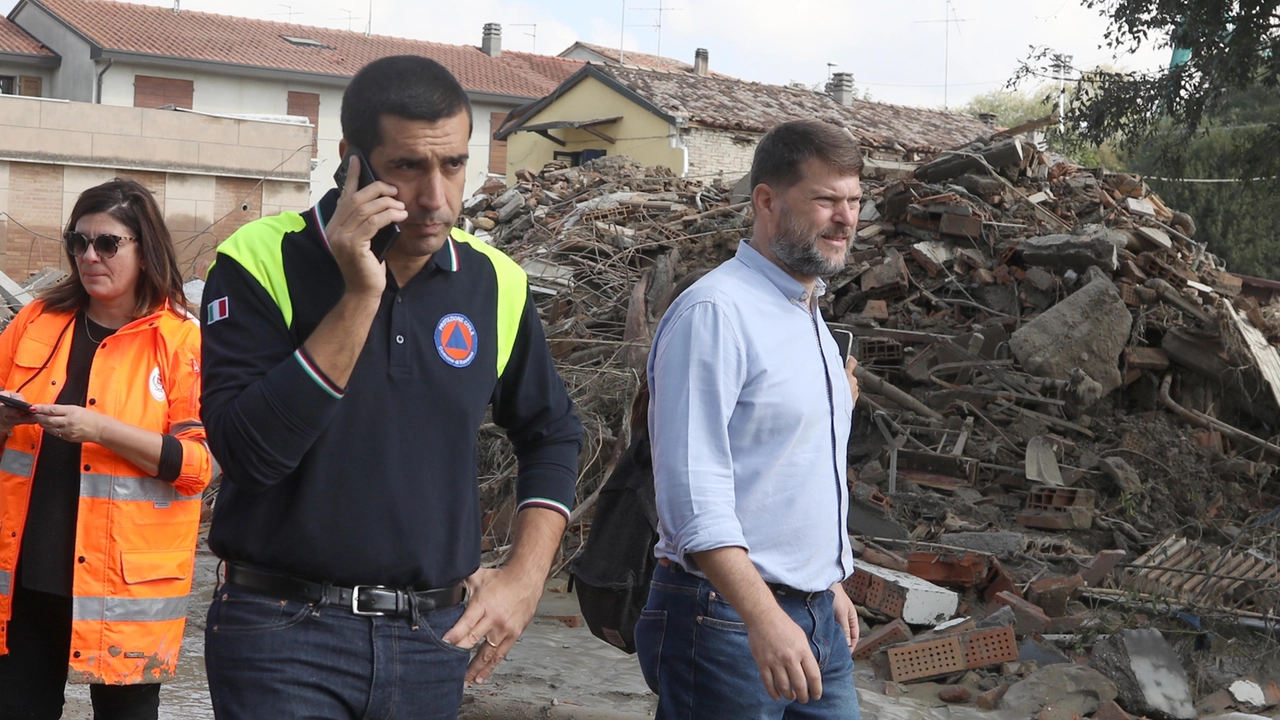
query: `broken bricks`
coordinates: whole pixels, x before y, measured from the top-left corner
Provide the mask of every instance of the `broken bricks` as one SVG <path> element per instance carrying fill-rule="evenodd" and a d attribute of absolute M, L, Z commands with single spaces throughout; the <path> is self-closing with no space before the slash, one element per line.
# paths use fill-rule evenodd
<path fill-rule="evenodd" d="M 1013 628 L 1005 627 L 956 633 L 931 639 L 914 641 L 888 648 L 887 653 L 891 675 L 895 682 L 907 682 L 937 677 L 965 670 L 989 666 L 1017 659 L 1017 650 Z"/>
<path fill-rule="evenodd" d="M 1029 492 L 1024 510 L 1015 517 L 1015 521 L 1026 527 L 1057 530 L 1086 529 L 1091 527 L 1096 513 L 1095 506 L 1095 494 L 1093 490 L 1077 488 L 1067 488 L 1043 486 Z"/>
<path fill-rule="evenodd" d="M 956 593 L 909 574 L 880 567 L 855 559 L 855 572 L 844 584 L 854 602 L 891 617 L 900 618 L 911 625 L 934 625 L 949 619 L 954 615 L 959 605 L 959 597 Z"/>

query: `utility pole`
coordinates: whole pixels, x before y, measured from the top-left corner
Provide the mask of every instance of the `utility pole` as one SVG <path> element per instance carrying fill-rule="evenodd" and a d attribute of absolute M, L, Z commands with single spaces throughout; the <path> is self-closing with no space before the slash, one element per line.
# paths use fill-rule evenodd
<path fill-rule="evenodd" d="M 1059 75 L 1059 85 L 1058 102 L 1059 130 L 1060 134 L 1065 134 L 1065 85 L 1066 73 L 1070 68 L 1073 57 L 1062 53 L 1054 53 L 1054 62 Z"/>
<path fill-rule="evenodd" d="M 625 39 L 626 17 L 626 0 L 622 0 L 622 10 L 621 29 L 619 51 L 619 63 L 624 65 L 625 59 Z"/>
<path fill-rule="evenodd" d="M 372 26 L 373 4 L 373 0 L 369 0 L 369 5 L 367 17 L 366 31 L 365 32 L 366 37 L 372 37 Z"/>
<path fill-rule="evenodd" d="M 944 0 L 945 4 L 944 11 L 944 19 L 939 21 L 917 21 L 917 24 L 945 23 L 944 54 L 944 109 L 948 108 L 949 100 L 949 44 L 950 28 L 952 24 L 958 24 L 970 21 L 969 19 L 962 19 L 957 17 L 951 0 Z"/>

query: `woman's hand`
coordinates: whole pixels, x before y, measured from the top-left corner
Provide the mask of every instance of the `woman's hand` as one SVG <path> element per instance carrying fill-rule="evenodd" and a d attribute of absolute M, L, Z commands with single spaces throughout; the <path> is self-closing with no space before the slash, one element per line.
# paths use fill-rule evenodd
<path fill-rule="evenodd" d="M 0 404 L 0 433 L 9 433 L 17 425 L 34 423 L 38 421 L 33 414 L 16 409 L 6 405 Z M 8 391 L 0 390 L 0 394 L 9 397 L 20 400 L 24 400 L 23 396 L 19 393 Z"/>
<path fill-rule="evenodd" d="M 77 443 L 91 442 L 101 444 L 104 429 L 112 420 L 106 416 L 81 406 L 49 404 L 32 406 L 32 411 L 35 421 L 39 423 L 45 431 L 68 442 Z"/>

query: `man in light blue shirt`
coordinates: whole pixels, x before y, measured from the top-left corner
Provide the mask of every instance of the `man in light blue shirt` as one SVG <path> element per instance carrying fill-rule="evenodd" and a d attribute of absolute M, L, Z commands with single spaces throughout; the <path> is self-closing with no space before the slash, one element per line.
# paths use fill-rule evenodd
<path fill-rule="evenodd" d="M 649 360 L 650 428 L 659 520 L 658 559 L 649 600 L 635 631 L 638 654 L 648 684 L 659 696 L 658 718 L 858 718 L 850 655 L 858 634 L 857 615 L 840 583 L 854 571 L 847 533 L 846 449 L 857 387 L 816 307 L 825 286 L 821 279 L 843 269 L 860 210 L 862 157 L 852 136 L 831 124 L 809 120 L 784 123 L 767 133 L 756 150 L 750 179 L 756 221 L 751 239 L 740 244 L 737 256 L 698 281 L 671 305 L 658 327 Z"/>

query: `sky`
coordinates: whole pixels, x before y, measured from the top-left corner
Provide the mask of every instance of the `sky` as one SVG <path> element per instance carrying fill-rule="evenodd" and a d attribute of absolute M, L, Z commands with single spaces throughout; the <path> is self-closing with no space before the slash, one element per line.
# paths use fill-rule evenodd
<path fill-rule="evenodd" d="M 181 0 L 182 9 L 363 31 L 372 7 L 373 33 L 464 45 L 479 45 L 484 23 L 502 23 L 504 48 L 556 55 L 577 40 L 677 58 L 691 63 L 696 48 L 708 48 L 712 69 L 738 78 L 775 84 L 823 84 L 831 71 L 853 73 L 855 85 L 876 101 L 935 108 L 961 106 L 975 95 L 1001 88 L 1034 47 L 1049 47 L 1072 56 L 1074 67 L 1091 68 L 1105 62 L 1129 70 L 1151 69 L 1167 64 L 1171 50 L 1156 41 L 1120 58 L 1101 46 L 1106 20 L 1077 0 L 853 0 L 572 0 L 288 0 Z M 140 0 L 146 4 L 172 6 L 174 0 Z M 7 13 L 17 1 L 0 0 L 0 11 Z"/>

